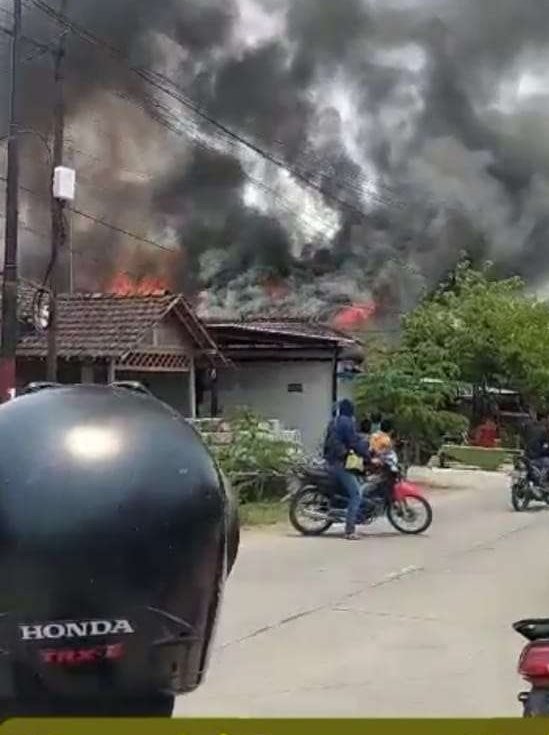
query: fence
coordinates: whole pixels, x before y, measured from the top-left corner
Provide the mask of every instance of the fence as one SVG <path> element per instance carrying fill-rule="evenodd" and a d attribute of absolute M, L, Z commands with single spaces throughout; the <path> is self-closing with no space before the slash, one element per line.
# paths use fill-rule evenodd
<path fill-rule="evenodd" d="M 200 433 L 213 444 L 225 444 L 230 443 L 233 439 L 230 423 L 223 419 L 204 418 L 190 421 Z M 274 440 L 282 440 L 301 448 L 302 442 L 300 432 L 295 430 L 289 430 L 284 428 L 279 420 L 266 420 L 261 423 L 261 427 L 264 431 L 266 436 L 270 437 Z"/>

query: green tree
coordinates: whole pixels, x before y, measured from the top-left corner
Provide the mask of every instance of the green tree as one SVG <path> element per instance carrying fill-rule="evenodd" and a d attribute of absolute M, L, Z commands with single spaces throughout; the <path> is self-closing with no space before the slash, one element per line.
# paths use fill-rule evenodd
<path fill-rule="evenodd" d="M 426 373 L 421 362 L 411 350 L 400 349 L 387 353 L 386 358 L 379 361 L 358 380 L 355 396 L 358 408 L 361 413 L 380 411 L 383 415 L 392 417 L 399 437 L 404 440 L 409 449 L 408 461 L 425 461 L 438 449 L 444 434 L 460 434 L 467 429 L 468 422 L 466 418 L 449 409 L 456 398 L 458 386 L 454 378 L 457 368 L 446 360 L 432 363 L 430 372 Z"/>
<path fill-rule="evenodd" d="M 549 396 L 549 308 L 546 303 L 526 294 L 523 282 L 519 278 L 495 279 L 490 264 L 478 271 L 465 262 L 461 262 L 450 283 L 444 285 L 403 321 L 402 348 L 413 354 L 419 371 L 428 374 L 444 365 L 444 371 L 453 366 L 453 376 L 482 389 L 489 385 L 510 386 L 520 391 L 534 404 L 545 404 Z"/>

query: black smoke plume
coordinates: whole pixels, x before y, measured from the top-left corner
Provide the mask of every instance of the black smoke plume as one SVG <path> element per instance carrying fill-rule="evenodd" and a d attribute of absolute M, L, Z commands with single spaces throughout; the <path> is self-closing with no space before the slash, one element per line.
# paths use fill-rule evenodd
<path fill-rule="evenodd" d="M 71 124 L 71 149 L 80 175 L 89 179 L 82 184 L 81 206 L 151 239 L 166 241 L 181 252 L 178 268 L 169 268 L 173 286 L 201 296 L 209 311 L 264 312 L 271 306 L 279 311 L 319 314 L 341 304 L 373 298 L 390 313 L 406 310 L 467 251 L 475 260 L 493 259 L 502 274 L 518 273 L 534 286 L 543 286 L 548 276 L 544 249 L 549 233 L 549 148 L 544 123 L 549 107 L 549 89 L 542 87 L 549 50 L 549 5 L 538 0 L 370 0 L 171 0 L 155 3 L 142 0 L 71 0 L 67 14 L 123 52 L 134 63 L 167 73 L 206 114 L 244 137 L 286 166 L 287 171 L 249 149 L 134 75 L 105 51 L 69 33 L 67 107 Z M 88 260 L 79 284 L 98 288 L 121 263 L 132 269 L 132 243 L 119 234 L 75 223 L 74 245 Z M 26 63 L 22 112 L 25 125 L 49 135 L 51 128 L 52 69 L 46 53 Z M 54 44 L 62 27 L 28 3 L 25 12 L 26 34 Z M 37 143 L 27 141 L 26 181 L 43 192 L 47 170 L 37 164 Z M 30 207 L 29 217 L 41 228 L 39 207 Z M 27 248 L 36 269 L 36 242 Z M 283 284 L 273 305 L 272 283 Z M 128 170 L 137 168 L 144 174 L 128 180 Z"/>

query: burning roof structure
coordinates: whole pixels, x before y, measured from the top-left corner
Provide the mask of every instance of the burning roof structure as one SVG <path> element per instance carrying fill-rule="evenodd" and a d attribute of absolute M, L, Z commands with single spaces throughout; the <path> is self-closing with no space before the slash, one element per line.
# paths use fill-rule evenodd
<path fill-rule="evenodd" d="M 202 293 L 205 313 L 220 319 L 259 315 L 272 304 L 311 316 L 373 301 L 379 313 L 405 311 L 467 252 L 476 260 L 491 258 L 502 273 L 518 273 L 537 286 L 549 276 L 545 249 L 549 228 L 549 154 L 545 131 L 548 103 L 546 76 L 548 5 L 538 0 L 464 0 L 456 4 L 442 0 L 338 0 L 165 0 L 80 0 L 70 6 L 72 28 L 82 28 L 99 40 L 89 43 L 73 29 L 67 37 L 67 149 L 81 177 L 78 213 L 73 213 L 72 238 L 77 256 L 75 272 L 77 289 L 131 292 L 116 274 L 122 269 L 141 283 L 143 273 L 152 280 L 141 288 L 158 290 L 167 277 L 169 289 L 195 298 Z M 46 267 L 47 249 L 36 235 L 47 228 L 48 204 L 42 155 L 32 135 L 22 139 L 25 218 L 22 231 L 23 271 L 39 280 Z M 36 60 L 22 67 L 22 115 L 25 128 L 49 135 L 53 78 L 49 66 Z M 25 34 L 48 43 L 59 37 L 66 20 L 37 2 L 25 8 Z M 338 316 L 337 324 L 355 320 L 349 312 Z M 138 65 L 157 74 L 135 74 Z M 0 94 L 6 102 L 6 76 Z"/>
<path fill-rule="evenodd" d="M 157 292 L 144 295 L 82 294 L 65 294 L 60 296 L 58 302 L 58 355 L 64 359 L 91 360 L 115 360 L 129 369 L 168 368 L 173 369 L 186 368 L 185 357 L 168 348 L 155 345 L 150 339 L 151 331 L 168 317 L 176 319 L 184 328 L 197 354 L 210 362 L 225 364 L 225 360 L 209 331 L 198 317 L 183 295 Z M 38 285 L 22 280 L 19 287 L 19 320 L 21 325 L 18 355 L 31 358 L 45 358 L 47 351 L 47 334 L 36 329 L 33 318 L 33 304 Z"/>

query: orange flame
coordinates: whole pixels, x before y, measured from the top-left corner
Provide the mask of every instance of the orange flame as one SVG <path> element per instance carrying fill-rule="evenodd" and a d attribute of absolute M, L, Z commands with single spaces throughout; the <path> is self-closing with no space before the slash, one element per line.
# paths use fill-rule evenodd
<path fill-rule="evenodd" d="M 376 305 L 372 302 L 360 304 L 354 304 L 339 311 L 333 321 L 334 326 L 338 329 L 345 331 L 350 331 L 358 329 L 365 326 L 370 319 L 376 314 Z"/>
<path fill-rule="evenodd" d="M 161 277 L 144 276 L 140 278 L 134 277 L 126 273 L 118 273 L 112 279 L 107 286 L 106 293 L 122 296 L 146 296 L 161 295 L 170 290 L 167 280 Z"/>

